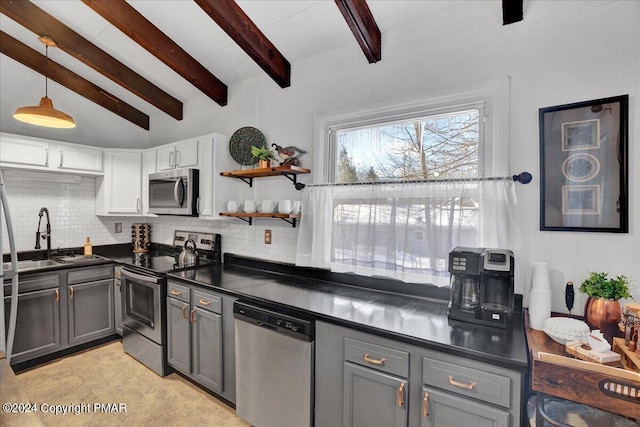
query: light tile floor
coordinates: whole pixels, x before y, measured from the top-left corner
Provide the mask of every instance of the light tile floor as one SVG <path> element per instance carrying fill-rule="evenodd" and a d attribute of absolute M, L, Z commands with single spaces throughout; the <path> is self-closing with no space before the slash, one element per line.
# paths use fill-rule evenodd
<path fill-rule="evenodd" d="M 245 427 L 249 425 L 237 416 L 232 408 L 205 392 L 175 373 L 162 378 L 125 353 L 120 342 L 115 342 L 67 357 L 19 374 L 18 378 L 30 399 L 39 409 L 38 413 L 45 426 L 188 426 Z M 81 413 L 54 414 L 41 412 L 45 405 L 67 407 L 67 411 L 74 410 Z M 8 414 L 9 425 L 22 425 L 17 414 Z M 121 408 L 121 404 L 126 405 L 126 411 L 119 411 L 111 408 Z M 100 409 L 93 404 L 105 404 L 105 410 Z"/>

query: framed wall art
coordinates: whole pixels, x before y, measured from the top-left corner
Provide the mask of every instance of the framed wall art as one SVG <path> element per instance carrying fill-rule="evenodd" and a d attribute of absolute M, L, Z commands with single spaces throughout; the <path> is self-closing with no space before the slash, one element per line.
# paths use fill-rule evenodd
<path fill-rule="evenodd" d="M 605 232 L 628 233 L 628 95 L 613 97 L 543 108 L 539 109 L 540 155 L 540 230 Z"/>

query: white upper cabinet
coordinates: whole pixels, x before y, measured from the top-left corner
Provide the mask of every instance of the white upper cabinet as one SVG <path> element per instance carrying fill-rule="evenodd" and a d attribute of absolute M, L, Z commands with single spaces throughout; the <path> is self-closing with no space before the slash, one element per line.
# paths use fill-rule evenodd
<path fill-rule="evenodd" d="M 157 172 L 179 168 L 194 168 L 198 167 L 198 139 L 195 138 L 158 147 L 156 151 L 157 155 Z"/>
<path fill-rule="evenodd" d="M 142 196 L 142 151 L 130 149 L 121 150 L 113 149 L 106 149 L 105 154 L 105 176 L 96 178 L 96 215 L 103 216 L 139 216 L 143 215 Z"/>
<path fill-rule="evenodd" d="M 103 150 L 85 147 L 59 145 L 57 151 L 58 157 L 57 168 L 63 170 L 82 170 L 98 172 L 103 172 Z"/>
<path fill-rule="evenodd" d="M 0 138 L 0 166 L 7 168 L 35 170 L 54 172 L 76 173 L 80 175 L 101 175 L 103 171 L 103 149 L 99 148 L 44 139 L 1 133 Z"/>

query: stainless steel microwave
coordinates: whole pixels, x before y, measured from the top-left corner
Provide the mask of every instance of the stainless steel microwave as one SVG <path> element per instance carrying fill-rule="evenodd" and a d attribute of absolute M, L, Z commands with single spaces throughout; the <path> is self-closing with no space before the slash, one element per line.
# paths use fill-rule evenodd
<path fill-rule="evenodd" d="M 151 213 L 162 215 L 171 215 L 198 216 L 198 211 L 197 207 L 199 195 L 199 169 L 177 169 L 169 171 L 156 173 L 149 175 L 149 209 Z"/>

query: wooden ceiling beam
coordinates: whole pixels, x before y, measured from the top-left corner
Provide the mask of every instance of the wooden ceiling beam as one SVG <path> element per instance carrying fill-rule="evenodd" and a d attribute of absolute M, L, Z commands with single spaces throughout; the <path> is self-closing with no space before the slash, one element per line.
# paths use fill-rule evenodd
<path fill-rule="evenodd" d="M 502 0 L 503 20 L 503 25 L 506 25 L 521 21 L 523 20 L 523 0 Z"/>
<path fill-rule="evenodd" d="M 285 58 L 255 24 L 233 0 L 194 0 L 247 54 L 282 88 L 289 87 L 291 69 L 290 64 Z"/>
<path fill-rule="evenodd" d="M 103 107 L 145 130 L 149 130 L 149 116 L 128 104 L 68 69 L 54 62 L 30 47 L 0 30 L 0 52 L 54 81 Z"/>
<path fill-rule="evenodd" d="M 221 106 L 227 105 L 227 86 L 195 59 L 135 9 L 124 0 L 81 0 L 89 7 L 181 76 Z"/>
<path fill-rule="evenodd" d="M 65 25 L 29 1 L 20 0 L 0 1 L 0 12 L 36 34 L 48 36 L 54 40 L 60 49 L 153 105 L 178 120 L 182 120 L 183 108 L 182 103 L 117 60 Z"/>
<path fill-rule="evenodd" d="M 370 64 L 381 60 L 381 33 L 371 12 L 365 0 L 334 0 Z"/>

